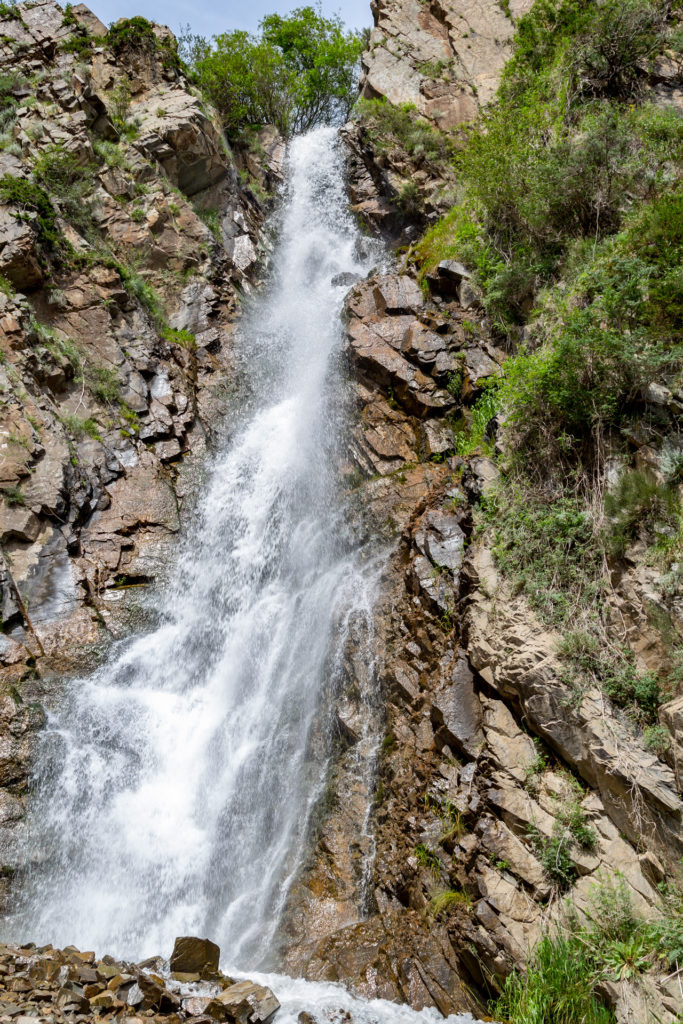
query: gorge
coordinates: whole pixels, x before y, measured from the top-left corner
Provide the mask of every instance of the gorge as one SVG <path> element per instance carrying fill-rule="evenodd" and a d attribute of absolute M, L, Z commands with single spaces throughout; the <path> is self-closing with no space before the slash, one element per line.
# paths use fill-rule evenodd
<path fill-rule="evenodd" d="M 633 0 L 631 72 L 608 87 L 589 46 L 621 23 L 607 1 L 375 0 L 356 107 L 349 123 L 285 139 L 267 125 L 225 142 L 219 117 L 180 60 L 169 29 L 125 20 L 109 32 L 86 7 L 32 1 L 0 9 L 4 142 L 0 151 L 0 380 L 2 384 L 0 792 L 0 1019 L 14 1022 L 108 1019 L 380 1024 L 488 1018 L 527 1024 L 566 1018 L 520 1009 L 543 951 L 568 941 L 576 985 L 574 1022 L 677 1022 L 683 1005 L 680 961 L 683 752 L 681 529 L 680 224 L 681 6 Z M 171 952 L 178 936 L 202 936 L 221 946 L 196 965 Z M 622 386 L 610 358 L 643 370 Z M 653 333 L 666 358 L 647 360 Z M 559 182 L 577 186 L 563 208 Z M 521 144 L 506 134 L 514 112 Z"/>

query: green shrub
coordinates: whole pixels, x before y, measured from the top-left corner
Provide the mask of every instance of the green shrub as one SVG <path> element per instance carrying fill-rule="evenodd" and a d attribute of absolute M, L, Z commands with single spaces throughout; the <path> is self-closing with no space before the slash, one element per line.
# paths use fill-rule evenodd
<path fill-rule="evenodd" d="M 92 418 L 81 418 L 76 415 L 64 414 L 60 418 L 68 434 L 76 438 L 89 437 L 92 439 L 100 441 L 102 440 L 97 423 Z"/>
<path fill-rule="evenodd" d="M 46 249 L 54 251 L 64 247 L 64 241 L 57 227 L 55 210 L 46 191 L 40 185 L 23 178 L 16 178 L 10 175 L 4 175 L 0 180 L 0 198 L 17 209 L 11 212 L 17 220 L 28 220 L 26 213 L 36 213 L 36 219 L 30 221 L 36 228 L 39 244 Z"/>
<path fill-rule="evenodd" d="M 502 572 L 508 577 L 516 591 L 524 593 L 531 605 L 550 623 L 557 624 L 574 621 L 577 608 L 594 604 L 599 597 L 602 587 L 600 576 L 602 561 L 600 551 L 595 543 L 593 523 L 582 502 L 568 493 L 549 500 L 520 489 L 512 484 L 487 500 L 484 514 L 494 533 L 494 557 Z"/>
<path fill-rule="evenodd" d="M 196 340 L 194 334 L 184 329 L 176 329 L 169 327 L 165 327 L 160 332 L 162 337 L 167 341 L 173 344 L 177 344 L 190 351 L 196 350 Z"/>
<path fill-rule="evenodd" d="M 288 16 L 270 15 L 262 20 L 258 37 L 243 31 L 234 31 L 213 37 L 212 43 L 195 36 L 187 51 L 195 60 L 194 69 L 201 87 L 220 112 L 226 132 L 233 137 L 248 125 L 275 124 L 284 135 L 345 118 L 353 101 L 355 68 L 363 45 L 362 34 L 345 31 L 339 16 L 326 18 L 312 7 L 306 6 L 292 11 Z"/>
<path fill-rule="evenodd" d="M 663 914 L 650 925 L 649 932 L 656 953 L 668 962 L 670 967 L 676 968 L 683 964 L 683 889 L 674 885 L 663 885 L 660 889 L 662 903 L 661 908 Z"/>
<path fill-rule="evenodd" d="M 354 117 L 360 120 L 374 146 L 381 152 L 397 147 L 404 151 L 418 165 L 432 166 L 435 170 L 444 170 L 455 151 L 454 143 L 451 137 L 433 126 L 419 114 L 413 104 L 396 105 L 384 98 L 372 100 L 359 99 L 354 106 Z"/>
<path fill-rule="evenodd" d="M 93 395 L 101 402 L 108 405 L 118 404 L 120 400 L 120 382 L 117 372 L 109 367 L 99 366 L 87 369 L 86 380 Z"/>
<path fill-rule="evenodd" d="M 551 879 L 563 890 L 572 885 L 576 878 L 576 871 L 571 858 L 572 836 L 559 820 L 555 822 L 551 836 L 544 836 L 534 824 L 528 827 L 528 835 L 536 855 L 541 863 L 546 874 Z"/>
<path fill-rule="evenodd" d="M 42 151 L 34 167 L 34 178 L 57 203 L 64 218 L 85 234 L 90 234 L 92 229 L 92 201 L 91 196 L 95 179 L 95 169 L 90 163 L 83 164 L 74 154 L 69 152 L 61 145 L 49 147 Z"/>
<path fill-rule="evenodd" d="M 175 41 L 171 38 L 159 39 L 155 35 L 152 24 L 145 18 L 137 16 L 129 19 L 123 19 L 119 22 L 111 26 L 104 41 L 106 45 L 116 57 L 142 55 L 160 57 L 165 69 L 180 70 L 180 62 Z"/>
<path fill-rule="evenodd" d="M 415 846 L 415 855 L 420 866 L 428 868 L 437 877 L 441 870 L 441 862 L 436 852 L 424 844 L 420 843 Z"/>
<path fill-rule="evenodd" d="M 438 891 L 431 897 L 428 907 L 430 913 L 437 919 L 446 916 L 451 912 L 459 907 L 463 907 L 467 909 L 471 909 L 471 899 L 467 893 L 459 890 L 448 889 Z"/>
<path fill-rule="evenodd" d="M 609 522 L 605 531 L 605 543 L 608 551 L 614 556 L 621 557 L 629 543 L 635 539 L 639 530 L 643 528 L 651 533 L 659 524 L 678 530 L 681 524 L 681 504 L 676 483 L 659 483 L 651 471 L 643 470 L 632 470 L 621 475 L 616 487 L 605 496 L 605 509 Z"/>

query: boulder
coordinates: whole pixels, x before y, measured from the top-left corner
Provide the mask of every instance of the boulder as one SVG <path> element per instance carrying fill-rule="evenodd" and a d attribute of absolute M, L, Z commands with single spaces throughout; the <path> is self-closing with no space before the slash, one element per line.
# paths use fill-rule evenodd
<path fill-rule="evenodd" d="M 197 973 L 203 976 L 216 973 L 219 969 L 220 951 L 219 947 L 210 940 L 187 936 L 176 938 L 170 961 L 170 968 L 172 972 Z"/>

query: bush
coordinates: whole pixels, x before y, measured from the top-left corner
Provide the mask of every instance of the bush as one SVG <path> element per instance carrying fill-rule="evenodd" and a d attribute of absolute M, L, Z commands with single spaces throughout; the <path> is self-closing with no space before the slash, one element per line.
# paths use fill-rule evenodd
<path fill-rule="evenodd" d="M 632 470 L 622 474 L 615 488 L 605 495 L 605 510 L 609 520 L 605 533 L 605 546 L 612 556 L 621 557 L 629 543 L 633 541 L 641 529 L 651 532 L 662 526 L 678 531 L 681 526 L 681 502 L 676 482 L 658 482 L 653 473 L 645 470 Z"/>
<path fill-rule="evenodd" d="M 258 37 L 243 31 L 234 31 L 214 37 L 211 43 L 192 35 L 185 51 L 195 59 L 194 69 L 201 87 L 219 110 L 226 132 L 233 137 L 248 125 L 275 124 L 284 135 L 307 130 L 319 124 L 329 124 L 346 117 L 353 101 L 355 68 L 363 45 L 362 36 L 355 32 L 345 32 L 340 17 L 325 18 L 312 7 L 301 7 L 285 17 L 270 15 L 262 20 Z"/>
<path fill-rule="evenodd" d="M 83 233 L 90 234 L 92 227 L 92 201 L 90 197 L 94 186 L 95 170 L 91 164 L 84 164 L 62 146 L 58 145 L 44 149 L 34 167 L 34 178 L 57 203 L 64 218 Z"/>
<path fill-rule="evenodd" d="M 36 213 L 36 219 L 30 221 L 36 228 L 39 244 L 47 250 L 57 250 L 63 247 L 64 241 L 57 227 L 55 210 L 45 189 L 35 183 L 23 178 L 16 178 L 10 175 L 4 175 L 0 180 L 0 199 L 17 208 L 11 212 L 17 220 L 28 220 L 26 213 Z"/>

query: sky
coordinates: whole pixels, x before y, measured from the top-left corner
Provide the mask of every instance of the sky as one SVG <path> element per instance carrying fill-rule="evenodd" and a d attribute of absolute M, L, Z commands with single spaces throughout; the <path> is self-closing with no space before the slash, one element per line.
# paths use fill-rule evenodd
<path fill-rule="evenodd" d="M 189 23 L 196 34 L 209 36 L 234 29 L 256 30 L 260 19 L 270 13 L 286 13 L 296 7 L 311 4 L 313 0 L 226 0 L 217 4 L 188 0 L 84 0 L 105 25 L 122 17 L 142 16 L 167 26 L 177 33 L 180 27 Z M 339 13 L 349 28 L 362 28 L 373 24 L 368 0 L 320 0 L 324 15 Z"/>

